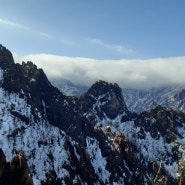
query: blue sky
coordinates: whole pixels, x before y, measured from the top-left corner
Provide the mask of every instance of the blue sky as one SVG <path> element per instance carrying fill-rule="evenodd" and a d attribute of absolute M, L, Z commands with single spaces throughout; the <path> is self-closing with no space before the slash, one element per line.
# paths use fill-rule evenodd
<path fill-rule="evenodd" d="M 0 9 L 0 37 L 1 43 L 20 55 L 24 55 L 32 53 L 46 53 L 77 57 L 84 57 L 102 59 L 140 58 L 147 58 L 184 56 L 185 40 L 184 34 L 185 30 L 184 22 L 185 18 L 185 1 L 181 0 L 177 1 L 171 0 L 91 0 L 40 0 L 0 0 L 1 4 Z"/>
<path fill-rule="evenodd" d="M 77 62 L 76 57 L 86 61 L 90 65 L 96 65 L 90 59 L 97 60 L 95 71 L 99 69 L 98 64 L 106 60 L 116 63 L 127 63 L 128 61 L 133 64 L 140 64 L 137 60 L 144 61 L 145 66 L 155 59 L 164 59 L 167 68 L 168 64 L 167 58 L 174 58 L 174 61 L 181 56 L 181 62 L 184 61 L 185 51 L 185 27 L 184 23 L 185 17 L 185 0 L 179 0 L 177 1 L 171 0 L 82 0 L 0 0 L 0 42 L 14 53 L 16 60 L 31 60 L 33 56 L 36 63 L 40 64 L 37 58 L 46 62 L 40 66 L 47 70 L 48 61 L 47 57 L 52 60 L 56 59 L 55 56 L 61 56 L 61 60 L 63 56 L 70 57 Z M 120 76 L 119 80 L 112 75 L 113 80 L 120 82 L 125 76 Z M 101 70 L 99 73 L 93 76 L 99 75 L 98 78 L 104 78 Z M 78 70 L 80 67 L 73 69 L 71 74 Z M 141 76 L 146 75 L 143 71 L 140 71 Z M 182 65 L 173 65 L 177 71 L 177 67 Z M 151 79 L 152 77 L 146 76 L 146 79 Z M 58 67 L 56 63 L 52 68 Z M 92 81 L 96 80 L 91 75 Z M 166 72 L 159 70 L 161 74 Z M 166 81 L 166 75 L 162 81 Z M 78 65 L 75 63 L 73 67 Z M 59 64 L 60 60 L 57 58 Z M 40 58 L 42 56 L 45 58 Z M 141 70 L 140 68 L 135 68 Z"/>

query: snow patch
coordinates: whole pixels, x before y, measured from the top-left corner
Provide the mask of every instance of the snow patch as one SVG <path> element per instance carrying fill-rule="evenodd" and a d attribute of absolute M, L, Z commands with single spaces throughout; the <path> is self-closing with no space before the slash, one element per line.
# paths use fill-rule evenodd
<path fill-rule="evenodd" d="M 90 156 L 92 164 L 94 168 L 95 172 L 99 177 L 99 178 L 103 180 L 104 183 L 109 182 L 110 174 L 111 173 L 107 170 L 106 169 L 107 162 L 105 158 L 102 156 L 101 149 L 99 147 L 99 142 L 95 139 L 88 137 L 86 139 L 86 145 L 87 145 L 86 149 Z"/>

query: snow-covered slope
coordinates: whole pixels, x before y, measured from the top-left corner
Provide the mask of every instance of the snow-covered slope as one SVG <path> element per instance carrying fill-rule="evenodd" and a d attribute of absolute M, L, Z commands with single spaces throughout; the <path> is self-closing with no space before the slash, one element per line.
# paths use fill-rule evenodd
<path fill-rule="evenodd" d="M 122 116 L 119 116 L 112 120 L 106 118 L 102 120 L 97 123 L 97 127 L 101 127 L 113 144 L 118 144 L 114 141 L 116 141 L 116 135 L 126 136 L 126 137 L 136 148 L 137 154 L 137 158 L 147 169 L 144 175 L 144 181 L 140 184 L 155 184 L 154 180 L 156 177 L 159 184 L 178 184 L 179 180 L 183 185 L 184 181 L 183 171 L 185 168 L 184 162 L 185 146 L 185 116 L 182 112 L 161 108 L 163 107 L 158 107 L 150 112 L 144 112 L 131 121 L 122 121 Z M 116 150 L 120 151 L 125 150 L 128 155 L 132 155 L 131 151 L 126 147 L 122 147 L 118 145 Z M 137 168 L 139 169 L 134 172 L 137 174 L 142 174 L 141 169 Z M 161 174 L 157 177 L 157 169 L 159 172 L 159 168 Z M 162 167 L 160 170 L 160 165 Z"/>
<path fill-rule="evenodd" d="M 12 159 L 16 151 L 23 150 L 28 160 L 28 164 L 30 167 L 32 173 L 31 174 L 35 185 L 39 185 L 42 182 L 46 182 L 49 184 L 53 184 L 57 182 L 61 182 L 63 184 L 86 184 L 86 182 L 81 179 L 81 174 L 79 174 L 77 166 L 74 166 L 74 158 L 81 164 L 81 157 L 78 153 L 79 149 L 79 144 L 74 141 L 68 136 L 60 129 L 49 124 L 47 120 L 44 120 L 41 114 L 38 110 L 34 110 L 35 114 L 37 114 L 40 119 L 40 121 L 35 122 L 34 117 L 31 111 L 31 107 L 24 98 L 20 98 L 20 95 L 15 93 L 8 93 L 1 88 L 0 89 L 0 118 L 1 116 L 0 125 L 0 146 L 3 150 L 5 154 L 8 161 Z M 101 154 L 101 149 L 99 148 L 98 141 L 95 139 L 89 137 L 86 139 L 87 143 L 87 151 L 91 157 L 93 166 L 98 177 L 104 181 L 109 180 L 110 173 L 105 169 L 106 165 L 106 161 Z M 72 145 L 73 151 L 70 150 Z M 2 78 L 2 70 L 0 75 Z M 96 151 L 100 152 L 97 155 Z M 97 156 L 94 160 L 94 155 Z M 69 174 L 73 172 L 73 175 Z"/>
<path fill-rule="evenodd" d="M 33 179 L 35 184 L 40 184 L 41 180 L 45 181 L 47 179 L 47 175 L 53 171 L 56 173 L 58 178 L 64 178 L 70 175 L 69 174 L 68 171 L 62 166 L 66 165 L 70 165 L 70 156 L 68 151 L 64 147 L 66 140 L 66 134 L 59 129 L 53 126 L 49 125 L 47 121 L 43 120 L 39 122 L 35 123 L 34 118 L 31 113 L 31 107 L 27 103 L 25 99 L 20 98 L 18 94 L 13 93 L 9 94 L 0 87 L 0 118 L 1 116 L 0 125 L 0 146 L 4 151 L 8 161 L 15 155 L 15 150 L 24 150 L 25 154 L 28 159 L 28 163 L 32 171 Z M 40 112 L 36 111 L 35 112 L 41 118 Z M 23 121 L 29 119 L 29 123 L 25 121 Z"/>
<path fill-rule="evenodd" d="M 127 105 L 129 110 L 132 111 L 137 112 L 141 112 L 146 110 L 150 110 L 152 108 L 156 107 L 157 105 L 161 105 L 170 108 L 176 108 L 180 110 L 185 111 L 185 92 L 184 94 L 185 88 L 185 84 L 182 84 L 178 85 L 171 85 L 163 87 L 157 88 L 158 87 L 147 90 L 133 89 L 126 89 L 128 88 L 123 89 L 123 96 L 125 97 L 125 101 Z"/>
<path fill-rule="evenodd" d="M 119 185 L 149 185 L 158 184 L 162 185 L 183 184 L 185 183 L 185 176 L 184 172 L 185 166 L 184 160 L 185 152 L 185 114 L 181 111 L 158 106 L 153 109 L 137 114 L 129 111 L 125 102 L 129 100 L 128 95 L 124 98 L 120 87 L 116 84 L 108 83 L 101 80 L 92 85 L 86 93 L 79 97 L 74 97 L 66 96 L 62 93 L 49 82 L 43 70 L 39 69 L 31 62 L 19 64 L 14 63 L 11 53 L 3 47 L 1 46 L 0 55 L 0 146 L 6 155 L 7 161 L 11 160 L 17 150 L 21 150 L 25 153 L 30 169 L 30 173 L 35 185 L 59 185 L 64 184 L 71 185 L 75 184 L 102 185 L 108 184 Z M 171 97 L 172 93 L 174 99 L 183 102 L 184 92 L 182 88 L 177 92 L 166 88 L 160 90 L 159 101 L 165 100 L 166 96 Z M 0 167 L 0 182 L 3 175 L 2 169 Z M 136 95 L 134 100 L 136 105 L 137 100 Z"/>

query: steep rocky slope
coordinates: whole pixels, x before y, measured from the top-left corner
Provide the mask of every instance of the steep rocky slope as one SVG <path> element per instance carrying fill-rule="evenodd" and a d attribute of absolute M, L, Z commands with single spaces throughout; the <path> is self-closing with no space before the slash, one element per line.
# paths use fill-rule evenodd
<path fill-rule="evenodd" d="M 42 69 L 38 69 L 32 62 L 24 62 L 20 65 L 14 63 L 11 53 L 5 47 L 0 46 L 0 121 L 0 145 L 6 157 L 6 161 L 10 161 L 16 155 L 16 151 L 24 151 L 25 156 L 28 160 L 28 165 L 34 185 L 85 184 L 103 184 L 134 185 L 173 184 L 184 183 L 184 170 L 185 142 L 184 138 L 185 134 L 185 114 L 177 110 L 169 109 L 159 106 L 149 111 L 138 114 L 130 112 L 127 107 L 120 87 L 116 84 L 111 84 L 103 81 L 99 81 L 92 85 L 86 93 L 79 97 L 70 97 L 63 94 L 49 82 Z"/>

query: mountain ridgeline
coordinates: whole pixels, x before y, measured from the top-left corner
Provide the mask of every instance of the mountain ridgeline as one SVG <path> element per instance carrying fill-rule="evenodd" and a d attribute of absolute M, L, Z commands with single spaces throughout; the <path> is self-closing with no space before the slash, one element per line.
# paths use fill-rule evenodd
<path fill-rule="evenodd" d="M 127 108 L 121 88 L 116 84 L 108 83 L 100 80 L 94 84 L 82 95 L 78 97 L 65 95 L 50 83 L 50 82 L 42 69 L 38 69 L 36 65 L 29 61 L 21 64 L 15 64 L 11 52 L 0 44 L 0 97 L 1 95 L 0 108 L 0 184 L 5 185 L 25 185 L 26 183 L 32 185 L 59 185 L 63 184 L 70 185 L 74 184 L 103 185 L 111 184 L 116 185 L 164 185 L 185 184 L 185 165 L 184 161 L 185 153 L 185 114 L 179 110 L 170 109 L 159 105 L 150 110 L 139 113 L 130 112 Z M 24 153 L 24 157 L 20 158 L 20 151 Z M 7 176 L 11 176 L 14 180 L 10 180 Z M 22 168 L 24 163 L 27 168 Z M 17 161 L 14 166 L 14 161 Z"/>

